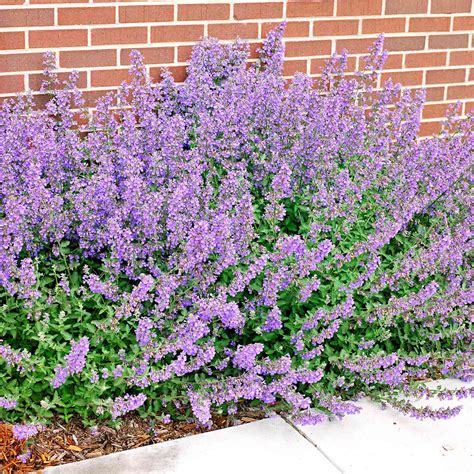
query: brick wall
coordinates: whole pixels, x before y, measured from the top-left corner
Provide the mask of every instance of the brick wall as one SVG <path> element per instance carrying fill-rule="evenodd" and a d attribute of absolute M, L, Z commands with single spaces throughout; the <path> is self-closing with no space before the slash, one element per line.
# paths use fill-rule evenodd
<path fill-rule="evenodd" d="M 162 66 L 169 66 L 179 81 L 183 79 L 191 47 L 201 36 L 207 35 L 229 40 L 237 36 L 250 40 L 253 52 L 266 33 L 283 19 L 287 18 L 285 75 L 290 76 L 297 70 L 317 75 L 324 61 L 332 52 L 346 48 L 350 51 L 349 67 L 356 66 L 361 56 L 379 33 L 386 32 L 386 46 L 391 51 L 383 78 L 391 77 L 411 88 L 427 87 L 428 103 L 424 112 L 423 133 L 436 132 L 447 105 L 457 100 L 462 100 L 464 113 L 474 107 L 474 0 L 279 0 L 251 1 L 231 0 L 225 1 L 173 0 L 149 1 L 77 0 L 71 3 L 60 0 L 0 0 L 0 99 L 21 90 L 39 88 L 43 53 L 48 50 L 58 51 L 58 65 L 63 72 L 78 68 L 80 87 L 86 89 L 86 100 L 92 105 L 96 97 L 116 86 L 127 77 L 128 54 L 133 47 L 141 50 L 153 76 L 158 77 Z"/>

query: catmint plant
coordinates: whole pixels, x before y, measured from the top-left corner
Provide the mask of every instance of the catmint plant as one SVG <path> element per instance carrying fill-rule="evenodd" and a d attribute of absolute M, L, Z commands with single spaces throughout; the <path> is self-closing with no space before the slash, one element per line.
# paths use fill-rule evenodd
<path fill-rule="evenodd" d="M 131 53 L 130 81 L 98 100 L 92 112 L 86 111 L 75 73 L 61 85 L 56 73 L 54 52 L 47 55 L 43 106 L 31 92 L 3 102 L 0 113 L 0 420 L 14 424 L 17 438 L 33 436 L 50 417 L 78 415 L 93 426 L 99 418 L 114 421 L 131 411 L 165 420 L 193 418 L 208 427 L 217 408 L 232 414 L 242 402 L 284 413 L 299 423 L 314 423 L 359 412 L 353 401 L 365 395 L 417 418 L 445 418 L 458 413 L 458 408 L 417 408 L 408 398 L 460 399 L 473 394 L 469 389 L 433 392 L 423 382 L 444 377 L 472 380 L 473 227 L 472 198 L 473 116 L 460 117 L 452 109 L 439 136 L 418 138 L 425 93 L 406 90 L 389 80 L 379 85 L 380 71 L 387 56 L 381 35 L 354 74 L 345 76 L 347 52 L 331 57 L 319 80 L 298 73 L 291 82 L 282 79 L 284 23 L 267 35 L 256 61 L 249 62 L 249 46 L 241 41 L 225 45 L 206 37 L 193 48 L 186 81 L 178 86 L 168 71 L 154 84 L 139 52 Z"/>

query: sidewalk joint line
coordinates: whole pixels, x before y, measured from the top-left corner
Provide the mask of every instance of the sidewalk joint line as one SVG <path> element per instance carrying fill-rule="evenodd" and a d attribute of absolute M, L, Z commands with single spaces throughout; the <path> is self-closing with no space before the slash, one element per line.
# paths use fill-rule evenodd
<path fill-rule="evenodd" d="M 315 447 L 341 474 L 345 474 L 341 467 L 330 458 L 314 441 L 299 428 L 290 420 L 284 415 L 280 414 L 281 418 L 303 437 L 303 438 Z"/>

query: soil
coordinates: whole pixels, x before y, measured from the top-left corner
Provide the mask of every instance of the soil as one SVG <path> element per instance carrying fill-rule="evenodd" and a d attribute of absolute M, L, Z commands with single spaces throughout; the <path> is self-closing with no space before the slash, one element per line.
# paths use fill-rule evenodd
<path fill-rule="evenodd" d="M 12 426 L 7 424 L 0 424 L 0 466 L 2 474 L 34 472 L 51 466 L 84 460 L 121 451 L 140 447 L 205 432 L 247 423 L 264 418 L 264 412 L 253 410 L 241 410 L 236 415 L 230 416 L 213 415 L 213 425 L 209 430 L 192 423 L 178 421 L 169 423 L 155 423 L 153 427 L 150 422 L 135 415 L 128 415 L 122 418 L 120 428 L 115 429 L 105 424 L 99 425 L 93 430 L 84 427 L 80 420 L 73 419 L 67 423 L 57 420 L 47 427 L 40 433 L 26 442 L 13 439 Z M 32 453 L 26 462 L 22 462 L 17 456 L 28 452 Z"/>

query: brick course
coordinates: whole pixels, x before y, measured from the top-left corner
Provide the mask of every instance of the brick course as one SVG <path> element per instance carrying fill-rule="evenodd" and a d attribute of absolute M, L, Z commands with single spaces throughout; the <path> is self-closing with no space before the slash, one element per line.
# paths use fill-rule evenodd
<path fill-rule="evenodd" d="M 349 52 L 348 63 L 350 68 L 354 68 L 378 34 L 384 32 L 390 53 L 382 79 L 391 78 L 415 90 L 426 87 L 428 104 L 423 116 L 423 132 L 430 133 L 439 129 L 440 120 L 449 104 L 457 100 L 463 101 L 463 113 L 467 112 L 474 102 L 474 0 L 210 0 L 206 2 L 202 0 L 73 0 L 0 0 L 0 100 L 24 89 L 37 89 L 40 83 L 43 52 L 52 49 L 56 52 L 62 78 L 75 67 L 80 71 L 79 86 L 85 89 L 87 106 L 92 106 L 97 97 L 117 86 L 128 77 L 127 68 L 130 52 L 134 49 L 141 50 L 152 77 L 159 79 L 163 67 L 169 67 L 179 82 L 185 78 L 187 61 L 193 44 L 203 35 L 215 36 L 226 41 L 238 36 L 248 40 L 253 58 L 263 37 L 283 19 L 287 19 L 285 76 L 291 77 L 298 70 L 317 76 L 329 55 L 344 48 Z"/>

